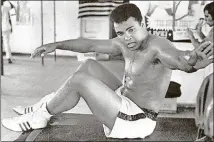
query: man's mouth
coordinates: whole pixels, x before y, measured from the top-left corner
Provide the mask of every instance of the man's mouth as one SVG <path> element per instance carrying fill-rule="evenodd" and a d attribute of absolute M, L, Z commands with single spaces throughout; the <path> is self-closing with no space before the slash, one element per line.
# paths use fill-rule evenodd
<path fill-rule="evenodd" d="M 128 48 L 132 48 L 137 44 L 134 42 L 129 43 L 127 44 Z"/>

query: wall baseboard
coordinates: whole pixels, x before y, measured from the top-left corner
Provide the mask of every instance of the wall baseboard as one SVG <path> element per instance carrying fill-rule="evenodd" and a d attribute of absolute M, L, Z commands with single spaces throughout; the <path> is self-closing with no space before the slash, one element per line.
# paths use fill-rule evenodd
<path fill-rule="evenodd" d="M 177 107 L 184 108 L 195 108 L 196 106 L 196 104 L 191 104 L 193 103 L 189 104 L 191 103 L 179 103 L 178 102 Z"/>

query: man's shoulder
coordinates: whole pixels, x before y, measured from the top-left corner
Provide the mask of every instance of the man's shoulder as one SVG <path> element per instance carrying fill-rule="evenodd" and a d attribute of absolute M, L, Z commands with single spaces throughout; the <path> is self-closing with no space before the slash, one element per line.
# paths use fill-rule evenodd
<path fill-rule="evenodd" d="M 165 48 L 170 45 L 172 45 L 172 44 L 168 39 L 158 36 L 154 35 L 154 37 L 151 41 L 152 47 L 156 50 L 163 48 Z"/>
<path fill-rule="evenodd" d="M 163 37 L 157 36 L 158 35 L 153 35 L 153 42 L 159 43 L 162 42 L 160 43 L 165 43 L 169 42 L 169 40 Z"/>

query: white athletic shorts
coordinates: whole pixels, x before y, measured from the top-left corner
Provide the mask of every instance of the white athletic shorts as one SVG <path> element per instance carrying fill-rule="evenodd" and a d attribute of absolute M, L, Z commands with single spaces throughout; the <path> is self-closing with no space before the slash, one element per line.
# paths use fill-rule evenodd
<path fill-rule="evenodd" d="M 106 137 L 117 138 L 145 138 L 145 137 L 150 135 L 154 130 L 156 125 L 156 121 L 149 118 L 146 116 L 150 116 L 147 113 L 146 108 L 144 111 L 140 108 L 133 102 L 131 100 L 124 96 L 122 96 L 120 91 L 121 87 L 115 91 L 122 99 L 122 104 L 114 125 L 112 129 L 112 130 L 103 124 L 104 132 L 106 136 Z"/>

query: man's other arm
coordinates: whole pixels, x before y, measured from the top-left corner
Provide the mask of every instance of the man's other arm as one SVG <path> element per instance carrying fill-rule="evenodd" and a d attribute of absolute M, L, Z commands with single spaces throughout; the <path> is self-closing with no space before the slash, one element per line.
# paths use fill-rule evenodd
<path fill-rule="evenodd" d="M 205 43 L 197 49 L 191 51 L 187 50 L 188 51 L 183 51 L 176 49 L 174 45 L 169 41 L 165 39 L 160 39 L 159 44 L 156 46 L 158 47 L 153 49 L 156 51 L 156 58 L 160 60 L 164 65 L 173 70 L 179 70 L 184 71 L 188 73 L 194 72 L 198 70 L 199 69 L 203 68 L 212 63 L 212 61 L 208 59 L 213 53 L 212 54 L 212 50 L 209 54 L 210 55 L 206 55 L 201 51 L 199 50 L 203 48 L 204 52 L 208 46 L 210 50 L 211 48 L 208 43 Z M 200 67 L 197 65 L 200 64 Z M 200 54 L 196 54 L 199 53 L 200 51 Z"/>
<path fill-rule="evenodd" d="M 82 53 L 95 52 L 100 53 L 104 53 L 109 54 L 118 55 L 121 53 L 120 49 L 119 45 L 120 46 L 116 39 L 112 39 L 102 40 L 95 39 L 77 38 L 79 39 L 74 39 L 68 40 L 52 43 L 46 44 L 35 49 L 31 55 L 32 59 L 33 58 L 37 56 L 44 56 L 56 50 L 56 49 L 65 50 Z"/>

